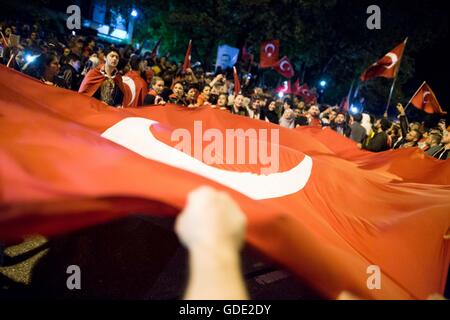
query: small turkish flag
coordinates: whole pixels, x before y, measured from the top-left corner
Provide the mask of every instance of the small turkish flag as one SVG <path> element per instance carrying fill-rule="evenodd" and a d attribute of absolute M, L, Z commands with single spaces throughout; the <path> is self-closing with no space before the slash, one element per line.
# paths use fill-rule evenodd
<path fill-rule="evenodd" d="M 234 94 L 235 96 L 238 95 L 241 89 L 239 78 L 237 72 L 236 67 L 233 67 L 234 86 Z"/>
<path fill-rule="evenodd" d="M 429 85 L 425 81 L 421 86 L 414 95 L 411 100 L 410 103 L 418 109 L 430 114 L 445 114 L 448 112 L 443 111 L 437 99 Z"/>
<path fill-rule="evenodd" d="M 272 40 L 261 43 L 260 52 L 260 67 L 262 68 L 266 68 L 273 67 L 277 62 L 279 58 L 279 40 Z"/>
<path fill-rule="evenodd" d="M 275 93 L 279 93 L 281 92 L 285 94 L 292 94 L 293 92 L 292 90 L 290 81 L 285 81 L 283 85 L 280 86 L 275 89 Z"/>
<path fill-rule="evenodd" d="M 360 76 L 361 81 L 366 81 L 376 77 L 394 78 L 398 71 L 400 63 L 405 47 L 407 39 L 400 44 L 389 52 L 382 58 L 365 70 L 361 77 Z"/>
<path fill-rule="evenodd" d="M 184 63 L 182 69 L 182 70 L 184 73 L 187 69 L 191 67 L 191 58 L 192 44 L 192 40 L 190 40 L 189 43 L 187 51 L 185 56 Z"/>
<path fill-rule="evenodd" d="M 307 84 L 306 83 L 300 86 L 299 87 L 296 83 L 295 86 L 295 95 L 302 97 L 303 99 L 306 103 L 310 103 L 315 102 L 317 98 L 315 94 L 311 91 Z"/>
<path fill-rule="evenodd" d="M 278 61 L 276 65 L 274 65 L 274 69 L 279 73 L 286 78 L 290 78 L 294 76 L 294 70 L 293 66 L 287 57 L 288 56 L 284 56 L 281 60 Z"/>

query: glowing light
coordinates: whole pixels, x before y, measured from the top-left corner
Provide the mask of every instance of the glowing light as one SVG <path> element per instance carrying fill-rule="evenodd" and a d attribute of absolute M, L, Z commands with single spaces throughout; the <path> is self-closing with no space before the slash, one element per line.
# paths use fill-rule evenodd
<path fill-rule="evenodd" d="M 25 57 L 25 60 L 29 63 L 33 62 L 36 58 L 38 56 L 33 56 L 29 54 L 28 53 Z"/>
<path fill-rule="evenodd" d="M 138 14 L 137 10 L 133 9 L 131 13 L 132 18 L 133 17 L 137 17 L 138 15 Z"/>
<path fill-rule="evenodd" d="M 327 84 L 328 83 L 324 80 L 321 80 L 320 83 L 319 83 L 322 88 L 324 88 Z"/>

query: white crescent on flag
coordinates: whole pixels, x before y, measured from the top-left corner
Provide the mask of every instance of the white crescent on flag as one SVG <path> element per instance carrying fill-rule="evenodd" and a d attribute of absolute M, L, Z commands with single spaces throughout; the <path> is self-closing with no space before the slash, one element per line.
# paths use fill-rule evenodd
<path fill-rule="evenodd" d="M 389 66 L 385 66 L 385 68 L 390 69 L 395 66 L 398 61 L 398 57 L 395 53 L 389 52 L 389 53 L 385 55 L 390 58 L 392 62 L 391 63 Z"/>
<path fill-rule="evenodd" d="M 143 157 L 164 163 L 199 175 L 215 181 L 235 190 L 255 200 L 260 200 L 281 197 L 296 193 L 304 188 L 310 177 L 313 163 L 312 158 L 306 155 L 303 160 L 290 170 L 266 175 L 260 175 L 249 172 L 238 172 L 225 170 L 208 165 L 203 162 L 184 153 L 160 141 L 152 134 L 150 129 L 152 125 L 159 124 L 156 121 L 138 117 L 131 117 L 122 120 L 106 130 L 101 136 L 143 156 Z"/>
<path fill-rule="evenodd" d="M 264 46 L 264 50 L 269 58 L 270 57 L 271 57 L 274 52 L 275 52 L 275 48 L 274 44 L 270 43 L 268 44 L 266 44 L 265 48 Z M 271 48 L 271 51 L 270 51 L 267 49 Z"/>
<path fill-rule="evenodd" d="M 429 103 L 429 98 L 427 97 L 431 94 L 430 91 L 425 91 L 423 95 L 423 104 L 425 104 Z"/>
<path fill-rule="evenodd" d="M 132 105 L 132 104 L 135 99 L 136 95 L 136 86 L 134 82 L 131 78 L 127 76 L 123 76 L 122 79 L 123 79 L 123 83 L 128 86 L 131 92 L 131 99 L 129 103 L 128 102 L 128 106 Z"/>
<path fill-rule="evenodd" d="M 289 62 L 285 60 L 281 62 L 280 65 L 280 69 L 283 71 L 287 71 L 291 70 L 291 66 Z M 283 66 L 287 65 L 287 67 L 286 68 Z"/>

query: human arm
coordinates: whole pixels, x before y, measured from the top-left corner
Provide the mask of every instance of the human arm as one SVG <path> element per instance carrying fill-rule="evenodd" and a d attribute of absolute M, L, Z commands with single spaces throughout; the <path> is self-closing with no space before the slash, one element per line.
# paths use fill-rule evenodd
<path fill-rule="evenodd" d="M 240 269 L 240 261 L 239 252 L 244 242 L 246 217 L 230 196 L 225 193 L 216 191 L 209 187 L 202 187 L 193 191 L 189 194 L 186 206 L 176 221 L 175 230 L 183 245 L 187 247 L 189 254 L 190 271 L 188 284 L 184 299 L 249 299 Z"/>

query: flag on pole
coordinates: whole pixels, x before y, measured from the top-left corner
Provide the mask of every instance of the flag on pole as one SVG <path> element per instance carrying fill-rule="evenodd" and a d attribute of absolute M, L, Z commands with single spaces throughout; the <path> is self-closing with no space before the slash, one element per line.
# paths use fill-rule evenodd
<path fill-rule="evenodd" d="M 240 93 L 241 87 L 240 82 L 236 68 L 236 67 L 233 66 L 233 70 L 234 84 L 234 95 L 236 96 Z"/>
<path fill-rule="evenodd" d="M 192 44 L 192 40 L 190 40 L 189 43 L 185 56 L 183 65 L 182 69 L 183 73 L 184 71 L 185 73 L 188 68 L 191 68 L 191 58 Z"/>
<path fill-rule="evenodd" d="M 287 57 L 288 56 L 285 56 L 274 65 L 274 69 L 285 78 L 292 78 L 294 75 L 294 69 L 292 64 Z"/>
<path fill-rule="evenodd" d="M 162 38 L 161 36 L 159 39 L 152 50 L 150 56 L 151 59 L 153 59 L 157 57 L 159 50 Z"/>
<path fill-rule="evenodd" d="M 261 43 L 260 50 L 260 67 L 263 68 L 269 68 L 274 66 L 277 62 L 279 58 L 279 47 L 280 45 L 279 40 L 272 40 Z"/>
<path fill-rule="evenodd" d="M 423 111 L 429 114 L 442 114 L 440 115 L 448 114 L 442 108 L 430 86 L 424 81 L 422 84 L 413 96 L 410 101 L 411 104 L 418 109 Z"/>
<path fill-rule="evenodd" d="M 275 93 L 292 94 L 295 92 L 292 90 L 290 81 L 284 81 L 283 85 L 282 85 L 278 87 L 274 90 Z"/>
<path fill-rule="evenodd" d="M 393 49 L 389 52 L 382 58 L 373 64 L 367 69 L 364 72 L 360 77 L 361 81 L 366 81 L 372 79 L 376 77 L 395 78 L 399 68 L 401 59 L 405 48 L 407 39 L 400 44 Z"/>
<path fill-rule="evenodd" d="M 314 103 L 317 99 L 316 95 L 311 90 L 307 84 L 305 83 L 297 88 L 296 91 L 296 95 L 302 97 L 306 104 L 307 103 Z"/>

